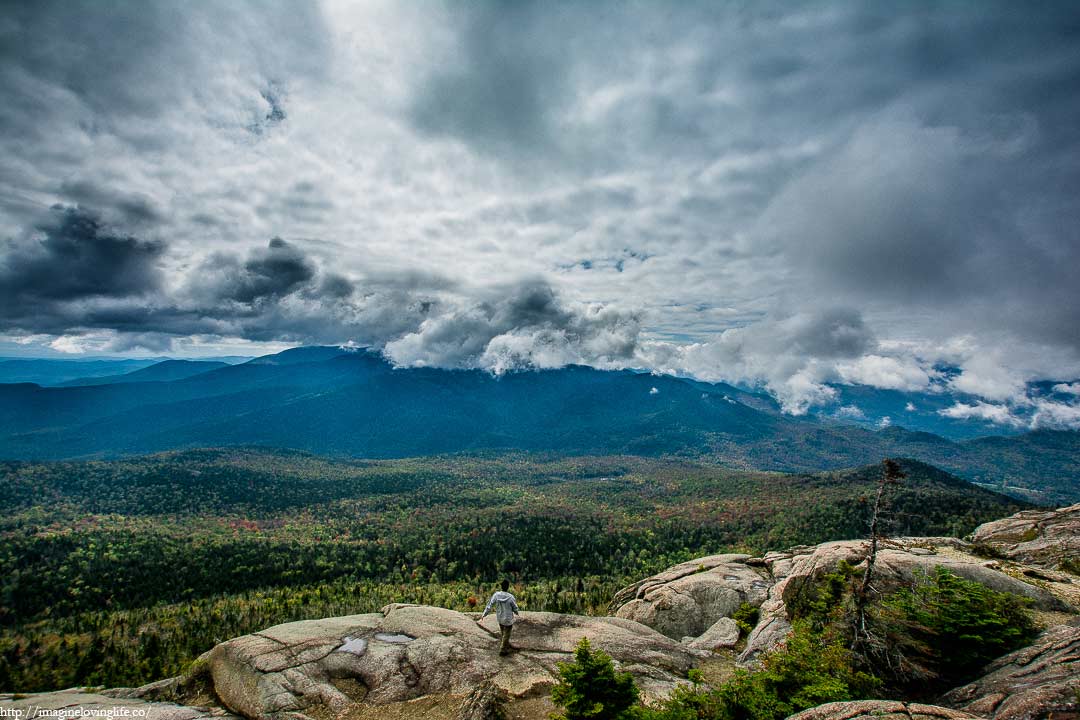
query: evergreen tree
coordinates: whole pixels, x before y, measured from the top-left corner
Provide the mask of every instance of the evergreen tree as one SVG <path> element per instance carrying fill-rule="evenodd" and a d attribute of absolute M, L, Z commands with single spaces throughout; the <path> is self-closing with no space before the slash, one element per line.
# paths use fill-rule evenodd
<path fill-rule="evenodd" d="M 552 700 L 565 710 L 562 714 L 552 715 L 553 720 L 627 720 L 632 717 L 631 708 L 637 703 L 639 692 L 630 673 L 616 671 L 611 658 L 605 652 L 593 650 L 587 638 L 583 638 L 576 648 L 574 662 L 559 664 L 560 682 L 552 689 Z"/>

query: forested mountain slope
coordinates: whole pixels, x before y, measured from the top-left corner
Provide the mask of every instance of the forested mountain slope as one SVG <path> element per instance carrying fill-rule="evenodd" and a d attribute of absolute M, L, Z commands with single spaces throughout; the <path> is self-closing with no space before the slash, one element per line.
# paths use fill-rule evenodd
<path fill-rule="evenodd" d="M 81 387 L 42 387 L 31 384 L 0 385 L 0 458 L 41 460 L 116 456 L 204 446 L 241 445 L 293 448 L 332 456 L 386 458 L 486 450 L 516 450 L 582 454 L 677 455 L 763 470 L 812 471 L 867 464 L 892 455 L 914 457 L 1022 497 L 1050 504 L 1080 500 L 1080 432 L 1042 431 L 1023 435 L 954 442 L 934 435 L 895 428 L 876 431 L 814 418 L 783 415 L 763 397 L 725 385 L 629 371 L 606 371 L 580 366 L 492 375 L 481 371 L 394 368 L 375 353 L 311 346 L 169 381 L 114 383 Z"/>

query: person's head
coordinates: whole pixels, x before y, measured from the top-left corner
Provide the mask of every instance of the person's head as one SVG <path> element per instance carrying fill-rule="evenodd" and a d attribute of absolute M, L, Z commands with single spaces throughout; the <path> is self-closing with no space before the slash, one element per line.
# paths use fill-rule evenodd
<path fill-rule="evenodd" d="M 502 591 L 508 591 L 509 587 L 510 587 L 510 583 L 508 579 L 503 579 L 501 582 L 500 587 Z"/>

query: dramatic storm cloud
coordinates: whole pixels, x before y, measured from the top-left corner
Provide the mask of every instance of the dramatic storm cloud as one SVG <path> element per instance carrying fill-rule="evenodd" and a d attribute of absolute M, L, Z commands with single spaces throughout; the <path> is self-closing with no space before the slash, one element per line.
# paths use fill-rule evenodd
<path fill-rule="evenodd" d="M 0 352 L 169 352 L 180 355 L 277 348 L 300 343 L 351 343 L 379 347 L 397 364 L 507 369 L 576 363 L 649 369 L 764 386 L 792 413 L 838 404 L 836 383 L 964 395 L 947 413 L 1010 425 L 1076 426 L 1080 353 L 1080 140 L 1080 11 L 1074 3 L 878 3 L 354 2 L 293 3 L 197 0 L 189 3 L 40 2 L 4 4 L 0 34 Z M 1032 396 L 1029 381 L 1055 379 L 1064 390 Z"/>

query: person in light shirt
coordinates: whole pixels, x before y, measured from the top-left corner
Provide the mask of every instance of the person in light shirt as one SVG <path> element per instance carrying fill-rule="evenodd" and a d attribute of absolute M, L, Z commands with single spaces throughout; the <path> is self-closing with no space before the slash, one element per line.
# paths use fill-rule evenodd
<path fill-rule="evenodd" d="M 510 583 L 505 578 L 501 583 L 501 590 L 495 592 L 488 602 L 482 615 L 477 621 L 478 623 L 495 609 L 495 615 L 501 630 L 500 655 L 506 655 L 511 651 L 510 639 L 515 619 L 519 612 L 515 597 L 508 591 Z"/>

